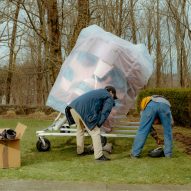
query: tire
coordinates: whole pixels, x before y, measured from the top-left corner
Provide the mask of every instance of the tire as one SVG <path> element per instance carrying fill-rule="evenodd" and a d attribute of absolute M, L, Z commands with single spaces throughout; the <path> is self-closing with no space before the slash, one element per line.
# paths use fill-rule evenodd
<path fill-rule="evenodd" d="M 107 143 L 107 138 L 103 136 L 101 136 L 101 140 L 102 146 L 103 148 Z"/>
<path fill-rule="evenodd" d="M 36 146 L 37 150 L 41 152 L 45 152 L 50 150 L 50 147 L 51 145 L 49 140 L 45 138 L 43 138 L 45 142 L 45 145 L 43 145 L 43 141 L 42 143 L 41 139 L 38 140 L 36 144 Z"/>

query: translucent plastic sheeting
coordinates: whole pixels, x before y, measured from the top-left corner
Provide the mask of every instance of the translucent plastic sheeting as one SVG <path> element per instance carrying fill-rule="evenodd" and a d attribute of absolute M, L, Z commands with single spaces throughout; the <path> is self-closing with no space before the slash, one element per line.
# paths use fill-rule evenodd
<path fill-rule="evenodd" d="M 107 85 L 113 85 L 116 89 L 118 98 L 114 112 L 122 111 L 127 113 L 130 108 L 134 106 L 134 100 L 138 93 L 147 83 L 153 71 L 153 65 L 152 60 L 146 48 L 143 44 L 139 44 L 135 45 L 112 34 L 95 25 L 92 25 L 82 30 L 79 36 L 75 46 L 63 64 L 55 83 L 48 97 L 47 105 L 60 112 L 65 113 L 65 107 L 75 98 L 91 90 L 96 89 L 103 88 Z"/>

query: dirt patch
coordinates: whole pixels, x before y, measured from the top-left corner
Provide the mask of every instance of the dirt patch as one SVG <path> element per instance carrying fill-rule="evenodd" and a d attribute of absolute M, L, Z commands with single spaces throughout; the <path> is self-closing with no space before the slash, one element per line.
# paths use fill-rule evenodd
<path fill-rule="evenodd" d="M 182 133 L 177 132 L 173 134 L 173 136 L 174 140 L 175 140 L 183 144 L 184 146 L 185 153 L 189 154 L 190 156 L 191 154 L 191 137 L 183 135 Z"/>
<path fill-rule="evenodd" d="M 173 132 L 173 140 L 174 140 L 181 143 L 184 151 L 186 154 L 191 155 L 191 137 L 188 133 L 188 135 L 184 135 L 186 134 L 184 133 L 179 132 L 182 131 L 182 128 L 176 128 L 176 132 Z M 162 137 L 163 139 L 163 130 L 161 126 L 161 128 L 157 127 L 156 129 L 158 134 L 159 134 L 160 138 Z"/>
<path fill-rule="evenodd" d="M 30 114 L 28 111 L 28 114 L 19 114 L 19 112 L 15 111 L 17 110 L 13 108 L 9 110 L 3 112 L 3 115 L 0 110 L 0 118 L 6 119 L 23 118 L 37 119 L 48 120 L 53 120 L 58 116 L 59 112 L 52 112 L 49 114 L 43 111 L 36 111 L 32 112 L 32 109 Z M 25 111 L 24 113 L 26 113 Z"/>

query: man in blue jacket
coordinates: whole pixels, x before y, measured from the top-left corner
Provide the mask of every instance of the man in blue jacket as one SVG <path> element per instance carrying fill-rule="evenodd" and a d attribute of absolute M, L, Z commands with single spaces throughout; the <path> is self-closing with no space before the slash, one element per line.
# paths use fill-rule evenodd
<path fill-rule="evenodd" d="M 103 153 L 102 148 L 100 133 L 100 128 L 105 121 L 108 117 L 112 109 L 112 108 L 115 104 L 114 100 L 117 99 L 116 92 L 115 88 L 111 86 L 106 86 L 105 89 L 101 89 L 93 90 L 87 93 L 80 96 L 74 100 L 69 104 L 70 110 L 70 112 L 77 126 L 77 154 L 80 155 L 86 154 L 84 150 L 84 131 L 86 130 L 90 135 L 92 139 L 94 151 L 94 156 L 96 160 L 105 161 L 110 160 L 109 158 L 105 157 Z"/>

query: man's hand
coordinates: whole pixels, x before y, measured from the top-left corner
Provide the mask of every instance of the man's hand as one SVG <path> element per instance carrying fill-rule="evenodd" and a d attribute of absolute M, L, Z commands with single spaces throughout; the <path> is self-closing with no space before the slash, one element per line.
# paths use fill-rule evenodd
<path fill-rule="evenodd" d="M 159 145 L 164 145 L 164 140 L 159 138 L 158 138 L 156 142 L 158 146 Z"/>
<path fill-rule="evenodd" d="M 107 119 L 104 123 L 102 127 L 103 127 L 104 132 L 109 133 L 113 130 L 112 129 L 111 125 L 113 121 L 112 121 L 110 117 L 109 119 Z"/>

